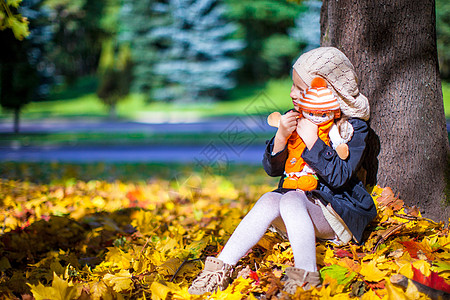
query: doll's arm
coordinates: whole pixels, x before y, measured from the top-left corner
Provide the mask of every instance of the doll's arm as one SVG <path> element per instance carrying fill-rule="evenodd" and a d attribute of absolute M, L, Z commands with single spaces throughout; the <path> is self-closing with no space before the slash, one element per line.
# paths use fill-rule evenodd
<path fill-rule="evenodd" d="M 349 157 L 349 152 L 347 143 L 351 140 L 354 130 L 352 125 L 348 121 L 344 121 L 346 122 L 341 123 L 341 134 L 337 125 L 334 123 L 330 130 L 329 135 L 332 147 L 336 150 L 337 153 L 341 159 L 345 160 Z"/>
<path fill-rule="evenodd" d="M 347 160 L 340 159 L 336 152 L 329 146 L 325 144 L 322 140 L 318 139 L 312 148 L 303 152 L 302 157 L 308 164 L 311 168 L 315 170 L 317 175 L 321 177 L 327 184 L 334 188 L 339 188 L 349 181 L 356 172 L 360 166 L 366 144 L 366 140 L 368 133 L 368 127 L 367 123 L 359 119 L 350 119 L 349 121 L 352 125 L 354 129 L 354 133 L 352 139 L 348 142 L 349 152 L 349 156 Z"/>

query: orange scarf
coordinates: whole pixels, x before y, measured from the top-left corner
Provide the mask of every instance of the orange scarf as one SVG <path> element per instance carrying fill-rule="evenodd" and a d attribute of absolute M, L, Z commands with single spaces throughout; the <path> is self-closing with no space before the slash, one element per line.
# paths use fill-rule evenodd
<path fill-rule="evenodd" d="M 294 131 L 291 135 L 288 141 L 288 157 L 285 164 L 285 172 L 286 174 L 298 172 L 302 171 L 306 164 L 301 155 L 307 146 L 305 144 L 296 131 Z M 295 176 L 286 177 L 283 184 L 283 188 L 297 189 L 301 189 L 305 191 L 314 190 L 317 186 L 317 177 L 312 174 L 302 176 L 299 178 Z M 335 120 L 330 120 L 329 122 L 322 124 L 318 126 L 318 137 L 328 145 L 330 145 L 329 132 Z"/>

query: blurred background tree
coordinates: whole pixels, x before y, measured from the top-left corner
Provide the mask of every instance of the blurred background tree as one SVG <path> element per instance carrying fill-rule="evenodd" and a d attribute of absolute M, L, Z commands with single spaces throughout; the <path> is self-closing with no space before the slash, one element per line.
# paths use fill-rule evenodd
<path fill-rule="evenodd" d="M 246 46 L 242 53 L 242 58 L 243 64 L 239 71 L 239 80 L 243 83 L 247 82 L 264 81 L 274 77 L 282 77 L 286 76 L 286 70 L 290 69 L 293 60 L 298 56 L 300 51 L 299 44 L 290 38 L 288 32 L 289 28 L 295 27 L 295 20 L 298 16 L 300 12 L 304 11 L 304 7 L 295 2 L 291 2 L 275 0 L 260 0 L 256 1 L 248 0 L 225 0 L 230 8 L 228 14 L 229 18 L 239 23 L 240 29 L 236 35 L 244 39 Z"/>
<path fill-rule="evenodd" d="M 166 5 L 159 4 L 159 9 L 171 17 L 170 23 L 165 26 L 154 27 L 152 34 L 165 44 L 165 49 L 160 48 L 158 52 L 158 60 L 153 71 L 164 78 L 163 84 L 154 91 L 154 98 L 158 100 L 179 100 L 183 102 L 204 101 L 215 100 L 223 96 L 225 91 L 235 87 L 236 83 L 231 74 L 240 67 L 239 61 L 232 55 L 244 47 L 243 41 L 228 38 L 237 30 L 236 24 L 224 19 L 226 8 L 219 0 L 169 0 Z"/>
<path fill-rule="evenodd" d="M 158 51 L 164 51 L 168 46 L 167 42 L 156 36 L 151 32 L 160 26 L 167 26 L 171 21 L 171 16 L 159 7 L 165 5 L 164 2 L 160 2 L 156 0 L 123 0 L 120 10 L 120 23 L 119 27 L 118 40 L 129 44 L 131 49 L 131 55 L 134 66 L 132 72 L 131 92 L 143 94 L 147 102 L 153 100 L 152 93 L 155 88 L 161 86 L 163 78 L 154 72 L 154 67 L 159 58 Z"/>
<path fill-rule="evenodd" d="M 30 32 L 24 40 L 13 30 L 6 30 L 0 31 L 0 39 L 3 45 L 0 49 L 0 104 L 4 109 L 13 111 L 14 115 L 14 132 L 19 132 L 19 118 L 21 109 L 31 101 L 36 101 L 44 98 L 48 95 L 54 72 L 53 64 L 48 59 L 46 51 L 46 46 L 52 38 L 52 34 L 49 27 L 48 16 L 49 12 L 43 5 L 43 1 L 39 0 L 24 0 L 18 10 L 19 13 L 29 21 L 29 28 Z"/>
<path fill-rule="evenodd" d="M 302 3 L 305 7 L 305 10 L 299 13 L 295 20 L 295 27 L 288 30 L 289 35 L 300 44 L 300 46 L 303 50 L 305 52 L 320 46 L 320 14 L 322 3 L 322 1 L 318 0 L 309 0 Z"/>
<path fill-rule="evenodd" d="M 98 65 L 104 39 L 115 33 L 107 31 L 102 22 L 107 15 L 107 7 L 113 6 L 114 2 L 106 0 L 89 1 L 87 0 L 45 0 L 45 5 L 51 9 L 50 19 L 52 26 L 53 38 L 47 45 L 49 56 L 55 66 L 56 72 L 60 82 L 70 85 L 82 76 L 96 74 Z"/>
<path fill-rule="evenodd" d="M 118 102 L 128 95 L 132 79 L 132 66 L 130 48 L 128 44 L 123 43 L 119 45 L 115 45 L 113 41 L 111 40 L 104 43 L 98 71 L 99 77 L 99 85 L 97 91 L 97 95 L 108 108 L 110 118 L 113 119 L 117 118 L 116 109 Z"/>
<path fill-rule="evenodd" d="M 437 40 L 439 63 L 441 78 L 445 80 L 450 80 L 450 1 L 446 0 L 436 0 L 436 18 Z"/>

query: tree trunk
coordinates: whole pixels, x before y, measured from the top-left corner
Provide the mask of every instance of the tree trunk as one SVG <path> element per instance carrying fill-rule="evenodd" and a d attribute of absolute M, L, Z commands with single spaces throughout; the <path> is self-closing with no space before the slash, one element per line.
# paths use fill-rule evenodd
<path fill-rule="evenodd" d="M 407 205 L 417 205 L 425 216 L 440 220 L 447 220 L 450 213 L 450 206 L 444 207 L 446 181 L 445 174 L 448 167 L 449 144 L 444 113 L 441 83 L 439 76 L 437 56 L 434 1 L 426 0 L 401 0 L 397 1 L 381 0 L 375 1 L 323 0 L 321 15 L 322 46 L 335 46 L 346 54 L 355 66 L 360 82 L 361 91 L 368 97 L 371 107 L 371 115 L 370 124 L 372 131 L 369 137 L 368 151 L 365 166 L 368 172 L 368 183 L 391 187 Z"/>
<path fill-rule="evenodd" d="M 15 134 L 19 133 L 20 127 L 20 109 L 19 107 L 15 107 L 14 110 L 14 132 Z"/>
<path fill-rule="evenodd" d="M 112 120 L 116 120 L 117 118 L 117 103 L 115 102 L 113 102 L 109 104 L 109 119 Z"/>

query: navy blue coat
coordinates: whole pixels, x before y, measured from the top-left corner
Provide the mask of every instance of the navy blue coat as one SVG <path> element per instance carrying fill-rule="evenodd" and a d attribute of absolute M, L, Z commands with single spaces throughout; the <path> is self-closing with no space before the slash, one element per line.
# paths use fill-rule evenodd
<path fill-rule="evenodd" d="M 357 177 L 357 172 L 360 168 L 366 144 L 366 140 L 368 133 L 368 126 L 366 122 L 360 119 L 354 118 L 347 120 L 352 124 L 354 131 L 352 139 L 348 142 L 349 150 L 349 156 L 347 160 L 340 159 L 335 150 L 319 139 L 309 151 L 307 147 L 301 156 L 315 172 L 319 179 L 318 188 L 310 193 L 318 198 L 326 206 L 329 202 L 333 208 L 342 218 L 358 243 L 362 241 L 363 232 L 366 227 L 377 215 L 376 207 L 371 197 L 361 182 Z M 273 147 L 273 139 L 268 143 L 263 158 L 263 165 L 265 170 L 269 176 L 282 176 L 275 192 L 286 193 L 291 189 L 282 188 L 284 178 L 284 168 L 288 153 L 287 147 L 283 150 L 273 156 L 271 155 Z"/>

